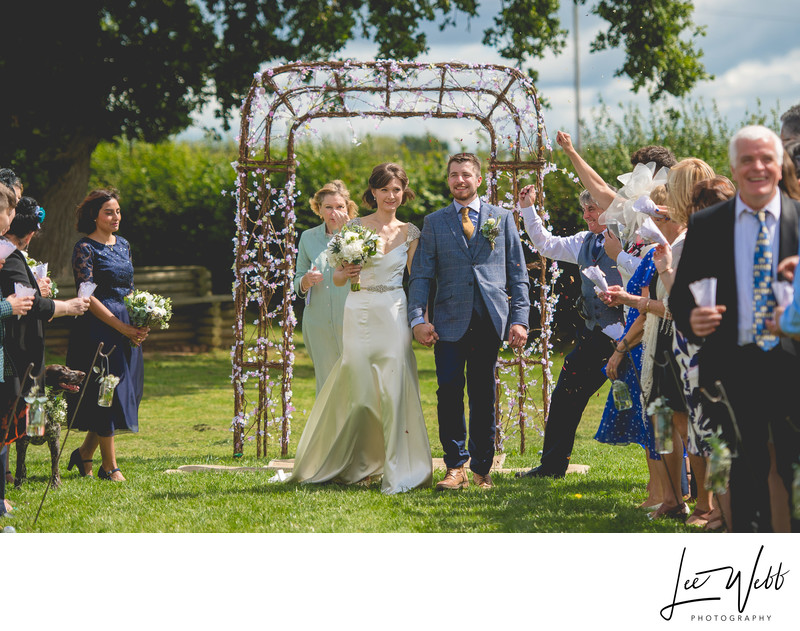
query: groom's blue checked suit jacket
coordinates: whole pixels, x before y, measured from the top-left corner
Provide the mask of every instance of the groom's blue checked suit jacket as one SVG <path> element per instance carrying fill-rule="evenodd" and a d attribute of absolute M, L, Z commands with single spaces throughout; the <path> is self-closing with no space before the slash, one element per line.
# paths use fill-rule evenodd
<path fill-rule="evenodd" d="M 433 325 L 441 341 L 453 342 L 462 338 L 471 322 L 476 283 L 499 338 L 503 340 L 507 338 L 511 322 L 528 326 L 530 305 L 528 276 L 521 241 L 512 213 L 507 210 L 481 202 L 479 218 L 471 249 L 469 247 L 454 203 L 427 216 L 413 261 L 410 278 L 408 315 L 410 323 L 424 314 L 428 301 L 431 282 L 436 279 L 437 287 L 433 313 Z M 492 250 L 489 240 L 479 231 L 489 217 L 499 218 L 499 232 Z"/>

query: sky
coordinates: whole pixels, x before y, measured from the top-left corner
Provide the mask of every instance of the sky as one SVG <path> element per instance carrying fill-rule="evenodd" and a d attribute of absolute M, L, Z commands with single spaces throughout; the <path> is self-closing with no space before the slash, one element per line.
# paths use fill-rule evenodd
<path fill-rule="evenodd" d="M 707 71 L 715 78 L 698 84 L 688 97 L 690 101 L 700 100 L 709 108 L 715 102 L 721 115 L 733 124 L 741 121 L 747 112 L 782 112 L 800 101 L 800 13 L 794 0 L 696 0 L 694 22 L 707 26 L 707 35 L 699 43 Z M 630 80 L 626 77 L 614 77 L 614 71 L 622 65 L 624 55 L 619 49 L 590 54 L 589 45 L 605 22 L 590 14 L 591 0 L 579 12 L 579 42 L 581 119 L 590 125 L 601 98 L 610 107 L 613 115 L 633 103 L 647 112 L 649 105 L 646 93 L 633 94 Z M 551 104 L 544 114 L 546 128 L 551 139 L 560 128 L 574 135 L 576 128 L 573 23 L 572 2 L 564 0 L 559 13 L 563 28 L 570 30 L 565 50 L 558 56 L 551 54 L 530 64 L 538 71 L 537 92 Z M 428 62 L 460 61 L 512 65 L 494 50 L 481 44 L 482 33 L 499 9 L 500 0 L 481 0 L 479 17 L 470 19 L 463 14 L 458 16 L 456 25 L 441 32 L 434 26 L 426 29 L 430 50 L 417 60 Z M 374 59 L 377 49 L 370 41 L 359 39 L 351 42 L 342 52 L 342 56 L 363 61 Z M 385 120 L 376 132 L 372 123 L 353 123 L 357 131 L 387 134 L 408 133 L 408 124 L 398 120 Z M 420 121 L 419 135 L 428 131 L 447 140 L 463 137 L 466 130 L 451 126 L 443 130 L 439 121 Z M 196 138 L 202 135 L 202 126 L 214 126 L 209 107 L 196 117 L 197 125 L 182 133 L 179 138 Z M 340 122 L 328 122 L 320 131 L 323 135 L 334 136 L 348 133 L 346 125 Z M 674 104 L 676 99 L 667 99 L 666 104 Z"/>

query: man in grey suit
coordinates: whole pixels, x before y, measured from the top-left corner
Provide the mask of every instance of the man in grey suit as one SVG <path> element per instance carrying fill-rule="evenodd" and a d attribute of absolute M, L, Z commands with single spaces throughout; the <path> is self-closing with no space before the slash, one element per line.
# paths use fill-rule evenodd
<path fill-rule="evenodd" d="M 437 379 L 437 407 L 439 430 L 447 472 L 444 479 L 436 485 L 437 490 L 456 490 L 470 485 L 465 465 L 469 459 L 475 485 L 485 489 L 493 487 L 490 472 L 493 460 L 496 425 L 494 372 L 502 340 L 507 339 L 511 348 L 520 349 L 526 344 L 530 305 L 528 276 L 520 237 L 511 212 L 482 202 L 477 195 L 482 182 L 480 161 L 474 154 L 461 153 L 450 157 L 447 169 L 448 184 L 454 200 L 450 205 L 427 216 L 412 266 L 409 289 L 408 318 L 416 340 L 427 346 L 434 344 Z M 433 280 L 436 284 L 432 323 L 427 322 L 427 306 Z M 464 406 L 465 382 L 469 397 L 469 440 L 468 447 Z"/>

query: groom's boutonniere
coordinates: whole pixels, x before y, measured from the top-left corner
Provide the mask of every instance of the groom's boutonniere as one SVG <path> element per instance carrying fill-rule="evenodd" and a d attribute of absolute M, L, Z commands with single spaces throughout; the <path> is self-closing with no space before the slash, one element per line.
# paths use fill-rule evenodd
<path fill-rule="evenodd" d="M 481 227 L 481 233 L 490 243 L 492 251 L 495 247 L 495 238 L 500 234 L 499 218 L 491 217 L 486 219 Z"/>

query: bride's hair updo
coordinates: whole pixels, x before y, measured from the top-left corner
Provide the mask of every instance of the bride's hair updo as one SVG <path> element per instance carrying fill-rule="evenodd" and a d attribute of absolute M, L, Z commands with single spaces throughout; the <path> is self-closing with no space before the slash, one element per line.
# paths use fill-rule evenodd
<path fill-rule="evenodd" d="M 414 199 L 415 195 L 414 191 L 408 188 L 409 180 L 407 174 L 401 166 L 395 163 L 383 163 L 376 166 L 371 173 L 368 183 L 369 188 L 365 192 L 362 197 L 363 201 L 372 209 L 377 208 L 377 203 L 372 192 L 373 189 L 379 189 L 385 186 L 393 179 L 398 179 L 401 183 L 403 187 L 403 196 L 401 205 Z"/>
<path fill-rule="evenodd" d="M 320 208 L 323 203 L 324 197 L 331 195 L 340 195 L 346 202 L 348 218 L 353 219 L 358 215 L 358 206 L 350 197 L 349 191 L 345 185 L 341 180 L 334 180 L 326 184 L 314 194 L 309 203 L 312 210 L 315 214 L 321 217 L 321 213 Z"/>

